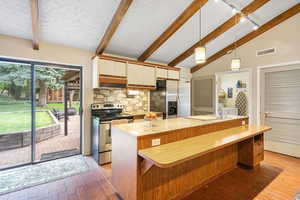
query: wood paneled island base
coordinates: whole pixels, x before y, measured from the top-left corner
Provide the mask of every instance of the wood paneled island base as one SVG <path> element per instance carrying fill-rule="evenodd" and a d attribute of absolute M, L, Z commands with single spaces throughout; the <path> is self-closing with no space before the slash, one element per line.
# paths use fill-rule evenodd
<path fill-rule="evenodd" d="M 159 200 L 180 199 L 198 189 L 204 184 L 235 168 L 240 164 L 253 167 L 263 160 L 263 133 L 271 128 L 270 127 L 260 126 L 248 126 L 248 118 L 240 118 L 228 120 L 221 120 L 203 121 L 191 119 L 177 118 L 154 122 L 151 126 L 146 122 L 113 126 L 112 131 L 112 182 L 119 195 L 125 200 Z M 160 139 L 160 145 L 152 147 L 152 143 Z M 182 127 L 177 124 L 181 123 Z"/>

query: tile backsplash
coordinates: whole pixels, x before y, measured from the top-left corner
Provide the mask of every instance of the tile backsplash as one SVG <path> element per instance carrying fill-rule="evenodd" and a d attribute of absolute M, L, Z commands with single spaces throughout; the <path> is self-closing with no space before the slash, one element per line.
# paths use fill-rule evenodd
<path fill-rule="evenodd" d="M 138 94 L 134 96 L 128 97 L 127 94 L 127 90 L 124 88 L 100 88 L 94 90 L 94 102 L 97 103 L 103 103 L 107 102 L 118 103 L 124 105 L 124 112 L 147 112 L 149 109 L 149 91 L 147 90 L 137 90 Z"/>

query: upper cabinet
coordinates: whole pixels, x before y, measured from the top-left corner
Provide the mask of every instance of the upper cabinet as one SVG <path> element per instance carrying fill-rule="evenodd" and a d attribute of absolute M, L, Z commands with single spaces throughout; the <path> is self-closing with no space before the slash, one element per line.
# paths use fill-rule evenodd
<path fill-rule="evenodd" d="M 119 62 L 102 59 L 99 59 L 99 64 L 98 66 L 99 70 L 99 74 L 102 75 L 112 76 L 119 77 L 126 77 L 126 63 L 122 62 Z"/>
<path fill-rule="evenodd" d="M 145 87 L 155 87 L 156 85 L 155 68 L 153 67 L 145 66 L 134 64 L 129 63 L 127 67 L 127 82 L 129 87 Z"/>
<path fill-rule="evenodd" d="M 132 61 L 134 60 L 128 60 L 121 58 L 106 56 L 98 57 L 93 58 L 93 88 L 98 88 L 107 84 L 117 84 L 118 86 L 134 88 L 155 89 L 156 85 L 156 80 L 159 79 L 180 80 L 179 71 L 174 70 L 162 65 L 151 63 Z"/>
<path fill-rule="evenodd" d="M 181 72 L 173 70 L 168 70 L 168 79 L 173 80 L 179 80 L 180 78 L 180 74 L 179 73 Z"/>
<path fill-rule="evenodd" d="M 126 75 L 127 77 L 126 68 L 126 64 L 125 62 L 121 62 L 103 59 L 98 58 L 100 57 L 95 57 L 93 60 L 93 67 L 92 65 L 93 71 L 93 75 L 92 79 L 93 83 L 93 88 L 99 88 L 102 84 L 106 83 L 119 84 L 125 84 L 126 86 Z"/>
<path fill-rule="evenodd" d="M 167 69 L 157 68 L 156 69 L 156 75 L 157 79 L 167 79 L 168 77 L 168 70 Z"/>

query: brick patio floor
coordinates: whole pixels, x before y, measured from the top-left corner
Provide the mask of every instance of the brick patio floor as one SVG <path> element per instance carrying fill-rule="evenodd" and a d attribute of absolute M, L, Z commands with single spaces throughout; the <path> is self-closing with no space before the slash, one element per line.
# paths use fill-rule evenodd
<path fill-rule="evenodd" d="M 78 114 L 74 116 L 69 116 L 68 131 L 68 136 L 64 136 L 64 119 L 60 120 L 61 126 L 61 134 L 57 136 L 41 142 L 36 145 L 36 161 L 40 160 L 42 154 L 66 150 L 76 149 L 80 150 L 80 118 Z M 30 162 L 31 158 L 31 146 L 26 147 L 14 149 L 0 152 L 0 169 L 12 166 Z"/>

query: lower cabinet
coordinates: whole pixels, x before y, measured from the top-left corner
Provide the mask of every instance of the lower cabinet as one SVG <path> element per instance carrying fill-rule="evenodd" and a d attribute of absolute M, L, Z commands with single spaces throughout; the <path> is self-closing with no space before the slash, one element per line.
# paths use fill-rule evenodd
<path fill-rule="evenodd" d="M 264 141 L 263 134 L 260 134 L 239 143 L 238 144 L 238 149 L 239 153 L 238 157 L 239 163 L 248 167 L 254 167 L 260 163 L 264 158 Z"/>

